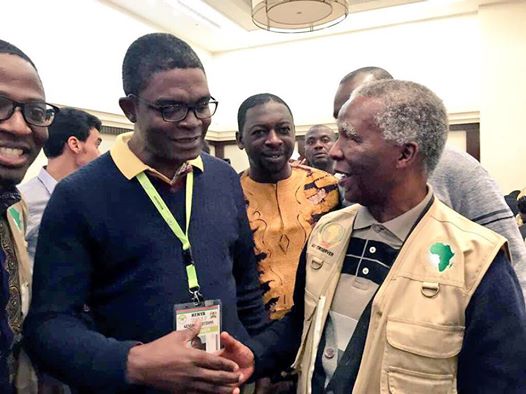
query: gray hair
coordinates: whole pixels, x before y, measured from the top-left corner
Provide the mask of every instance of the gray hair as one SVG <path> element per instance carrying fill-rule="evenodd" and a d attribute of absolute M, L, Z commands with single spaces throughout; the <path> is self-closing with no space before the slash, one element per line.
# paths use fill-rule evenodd
<path fill-rule="evenodd" d="M 425 86 L 410 81 L 390 80 L 370 81 L 359 87 L 352 96 L 351 100 L 358 96 L 377 98 L 383 102 L 385 108 L 375 116 L 376 125 L 383 131 L 385 139 L 400 145 L 410 142 L 416 143 L 424 160 L 425 170 L 428 175 L 434 170 L 440 158 L 446 142 L 448 129 L 448 119 L 445 107 L 441 99 Z"/>

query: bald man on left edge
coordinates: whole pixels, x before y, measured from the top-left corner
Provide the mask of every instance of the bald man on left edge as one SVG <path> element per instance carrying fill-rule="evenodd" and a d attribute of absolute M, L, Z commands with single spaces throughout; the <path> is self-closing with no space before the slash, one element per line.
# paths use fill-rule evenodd
<path fill-rule="evenodd" d="M 27 216 L 26 208 L 16 187 L 22 180 L 27 170 L 39 153 L 48 136 L 47 127 L 52 123 L 58 108 L 46 103 L 44 89 L 36 67 L 29 57 L 18 48 L 7 42 L 0 40 L 0 224 L 0 295 L 0 385 L 2 393 L 33 393 L 37 388 L 36 377 L 27 357 L 21 350 L 22 330 L 22 323 L 28 309 L 31 285 L 31 271 L 24 239 L 24 235 Z"/>

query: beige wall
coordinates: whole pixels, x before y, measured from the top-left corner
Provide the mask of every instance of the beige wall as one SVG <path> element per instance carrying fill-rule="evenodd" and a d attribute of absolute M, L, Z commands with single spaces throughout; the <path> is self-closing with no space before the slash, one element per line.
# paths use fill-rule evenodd
<path fill-rule="evenodd" d="M 479 25 L 477 15 L 474 14 L 374 29 L 302 41 L 235 51 L 214 56 L 214 67 L 208 71 L 212 91 L 220 92 L 220 108 L 214 119 L 214 128 L 221 130 L 235 130 L 237 110 L 242 101 L 250 95 L 263 92 L 271 92 L 283 98 L 291 107 L 297 125 L 303 125 L 333 122 L 332 115 L 333 96 L 341 78 L 349 72 L 360 67 L 374 65 L 384 67 L 398 79 L 409 79 L 425 84 L 442 97 L 450 112 L 478 111 L 480 91 L 480 68 L 478 64 L 480 40 Z"/>
<path fill-rule="evenodd" d="M 122 61 L 128 47 L 137 38 L 145 34 L 158 31 L 157 27 L 126 14 L 97 0 L 84 0 L 80 1 L 62 0 L 43 1 L 39 0 L 1 1 L 2 22 L 0 24 L 0 37 L 18 46 L 29 55 L 37 66 L 46 90 L 47 99 L 52 103 L 121 114 L 117 101 L 123 94 L 121 73 Z M 200 48 L 196 48 L 205 66 L 210 67 L 210 54 Z"/>
<path fill-rule="evenodd" d="M 332 98 L 339 80 L 348 70 L 367 65 L 382 65 L 398 78 L 414 80 L 430 87 L 442 98 L 456 122 L 481 120 L 481 161 L 505 191 L 526 186 L 526 180 L 519 169 L 526 165 L 522 115 L 526 98 L 526 2 L 522 0 L 511 1 L 483 0 L 485 4 L 471 13 L 416 22 L 403 23 L 282 44 L 216 54 L 197 49 L 206 66 L 212 93 L 221 103 L 210 130 L 232 133 L 236 128 L 236 112 L 241 101 L 251 94 L 268 91 L 281 95 L 290 105 L 299 128 L 316 123 L 332 123 Z M 4 15 L 24 15 L 24 24 L 17 18 L 5 18 L 0 26 L 0 37 L 18 45 L 30 55 L 38 65 L 50 102 L 120 114 L 117 102 L 122 93 L 120 70 L 123 56 L 127 47 L 136 37 L 159 28 L 128 16 L 96 0 L 71 1 L 67 0 L 53 0 L 53 7 L 61 12 L 49 12 L 49 2 L 34 0 L 18 0 L 4 3 L 1 8 Z M 233 147 L 226 150 L 226 156 L 231 158 L 235 167 L 244 168 L 247 163 L 244 154 Z M 35 39 L 36 35 L 48 38 L 44 41 Z"/>
<path fill-rule="evenodd" d="M 526 1 L 513 1 L 480 7 L 481 42 L 483 42 L 480 61 L 481 75 L 481 102 L 480 106 L 481 122 L 481 160 L 490 173 L 496 176 L 502 189 L 507 192 L 516 189 L 523 189 L 526 185 L 526 128 L 525 124 L 526 98 Z"/>

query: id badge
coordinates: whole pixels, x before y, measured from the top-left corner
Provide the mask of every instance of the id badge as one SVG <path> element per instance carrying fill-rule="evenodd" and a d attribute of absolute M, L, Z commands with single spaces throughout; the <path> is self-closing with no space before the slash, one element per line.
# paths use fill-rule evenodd
<path fill-rule="evenodd" d="M 174 325 L 177 332 L 188 328 L 198 322 L 202 323 L 201 329 L 199 335 L 194 338 L 190 343 L 191 347 L 208 352 L 215 352 L 220 350 L 221 316 L 221 300 L 206 300 L 198 306 L 194 303 L 178 304 L 174 305 Z"/>

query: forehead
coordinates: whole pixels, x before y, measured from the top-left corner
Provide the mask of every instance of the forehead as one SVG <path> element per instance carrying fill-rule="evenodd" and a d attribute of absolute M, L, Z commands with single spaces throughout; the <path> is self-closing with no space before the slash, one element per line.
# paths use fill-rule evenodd
<path fill-rule="evenodd" d="M 180 69 L 175 67 L 175 69 L 159 71 L 153 74 L 148 81 L 140 94 L 146 98 L 153 100 L 169 99 L 178 100 L 185 102 L 191 102 L 210 95 L 207 79 L 202 69 L 196 68 Z"/>
<path fill-rule="evenodd" d="M 341 128 L 351 128 L 358 132 L 374 129 L 374 130 L 378 130 L 375 120 L 376 115 L 383 111 L 384 105 L 380 99 L 360 96 L 344 104 L 338 117 L 338 126 Z"/>
<path fill-rule="evenodd" d="M 6 54 L 0 54 L 0 94 L 7 96 L 16 101 L 41 100 L 45 99 L 44 91 L 39 77 L 36 71 L 30 63 L 16 55 Z"/>
<path fill-rule="evenodd" d="M 306 134 L 305 137 L 308 138 L 320 138 L 326 136 L 333 137 L 334 133 L 331 128 L 325 127 L 318 127 L 310 129 Z"/>
<path fill-rule="evenodd" d="M 287 108 L 284 104 L 271 101 L 257 105 L 247 110 L 245 124 L 245 128 L 260 124 L 264 124 L 284 122 L 288 122 L 292 123 L 292 116 Z"/>

